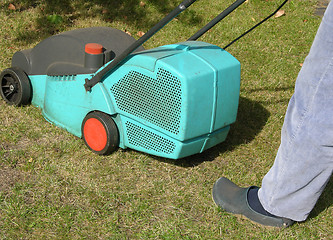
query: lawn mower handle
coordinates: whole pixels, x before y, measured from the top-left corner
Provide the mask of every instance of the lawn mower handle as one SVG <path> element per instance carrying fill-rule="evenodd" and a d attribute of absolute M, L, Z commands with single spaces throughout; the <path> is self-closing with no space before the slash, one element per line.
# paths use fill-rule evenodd
<path fill-rule="evenodd" d="M 102 80 L 105 75 L 112 70 L 114 70 L 128 55 L 134 51 L 139 47 L 151 37 L 179 14 L 187 8 L 197 0 L 184 0 L 183 2 L 164 18 L 153 27 L 145 34 L 131 45 L 123 52 L 114 59 L 111 63 L 101 70 L 94 75 L 90 80 L 86 78 L 84 86 L 86 90 L 86 91 L 90 91 L 92 87 Z"/>
<path fill-rule="evenodd" d="M 205 26 L 202 28 L 187 40 L 188 41 L 194 41 L 196 40 L 213 27 L 219 22 L 223 19 L 238 7 L 246 1 L 247 0 L 237 0 L 231 5 L 216 17 Z"/>

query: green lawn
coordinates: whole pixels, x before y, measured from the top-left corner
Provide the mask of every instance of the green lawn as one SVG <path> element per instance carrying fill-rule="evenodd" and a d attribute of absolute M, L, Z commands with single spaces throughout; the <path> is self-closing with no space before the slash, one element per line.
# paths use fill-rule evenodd
<path fill-rule="evenodd" d="M 47 122 L 42 116 L 40 110 L 32 106 L 18 108 L 6 105 L 4 101 L 0 102 L 0 239 L 278 239 L 332 239 L 332 180 L 328 185 L 315 208 L 306 222 L 297 224 L 287 229 L 266 228 L 219 210 L 213 203 L 211 196 L 212 185 L 221 176 L 225 176 L 243 186 L 260 185 L 262 178 L 272 165 L 280 140 L 280 131 L 289 99 L 293 92 L 295 80 L 310 47 L 321 19 L 314 15 L 316 0 L 291 0 L 284 8 L 285 16 L 273 18 L 227 49 L 242 63 L 242 78 L 238 118 L 225 142 L 201 154 L 175 161 L 151 156 L 128 149 L 117 151 L 109 156 L 98 156 L 89 151 L 81 140 Z M 140 0 L 117 1 L 113 0 L 54 0 L 27 0 L 19 1 L 1 0 L 0 5 L 0 70 L 10 67 L 11 57 L 16 51 L 32 47 L 45 38 L 62 31 L 91 26 L 109 26 L 129 32 L 136 38 L 139 31 L 145 32 L 177 5 L 181 0 L 143 0 L 144 4 L 140 4 Z M 232 1 L 212 0 L 200 0 L 180 15 L 143 46 L 149 48 L 185 40 L 229 5 Z M 265 0 L 249 0 L 238 9 L 200 39 L 222 47 L 275 10 L 281 1 Z"/>

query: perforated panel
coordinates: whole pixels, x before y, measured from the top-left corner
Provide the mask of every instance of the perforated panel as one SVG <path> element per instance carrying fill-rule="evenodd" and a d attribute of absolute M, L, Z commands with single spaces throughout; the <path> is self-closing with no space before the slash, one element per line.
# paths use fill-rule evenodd
<path fill-rule="evenodd" d="M 168 154 L 172 154 L 176 147 L 175 143 L 156 134 L 132 123 L 127 121 L 125 124 L 126 126 L 127 131 L 127 135 L 129 143 L 140 148 L 157 152 Z"/>
<path fill-rule="evenodd" d="M 131 71 L 121 79 L 114 85 L 112 86 L 111 91 L 115 98 L 118 108 L 124 111 L 151 123 L 174 134 L 178 134 L 180 126 L 181 104 L 182 103 L 181 92 L 181 81 L 170 72 L 160 68 L 157 73 L 157 78 L 155 79 L 136 71 Z"/>

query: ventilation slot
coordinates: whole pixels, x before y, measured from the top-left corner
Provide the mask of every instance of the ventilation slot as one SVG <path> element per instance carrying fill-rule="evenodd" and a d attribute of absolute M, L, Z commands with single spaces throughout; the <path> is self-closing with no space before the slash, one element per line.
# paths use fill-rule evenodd
<path fill-rule="evenodd" d="M 142 148 L 153 151 L 166 154 L 172 154 L 176 147 L 175 143 L 156 134 L 149 131 L 130 122 L 126 122 L 125 124 L 127 129 L 127 135 L 129 143 L 137 147 Z"/>
<path fill-rule="evenodd" d="M 121 79 L 114 85 L 112 86 L 111 91 L 115 98 L 118 108 L 123 111 L 133 115 L 151 123 L 169 132 L 178 135 L 180 126 L 181 106 L 182 99 L 181 96 L 181 83 L 179 79 L 168 71 L 161 69 L 159 69 L 157 73 L 157 78 L 155 79 L 145 75 L 136 71 L 131 71 Z"/>
<path fill-rule="evenodd" d="M 75 81 L 76 79 L 76 75 L 62 75 L 60 76 L 48 76 L 49 79 L 53 81 Z"/>

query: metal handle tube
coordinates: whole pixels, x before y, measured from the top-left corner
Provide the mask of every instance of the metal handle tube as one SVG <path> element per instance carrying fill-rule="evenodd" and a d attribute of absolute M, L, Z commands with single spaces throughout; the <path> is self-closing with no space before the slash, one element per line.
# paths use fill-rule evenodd
<path fill-rule="evenodd" d="M 153 27 L 145 34 L 131 45 L 113 60 L 110 64 L 100 71 L 90 79 L 91 80 L 87 79 L 86 78 L 84 86 L 86 90 L 86 91 L 90 91 L 92 87 L 102 80 L 105 75 L 109 72 L 117 67 L 128 55 L 134 51 L 145 42 L 174 18 L 183 11 L 196 1 L 197 0 L 184 0 L 183 2 L 164 18 Z"/>
<path fill-rule="evenodd" d="M 196 40 L 213 27 L 219 22 L 223 19 L 238 7 L 247 0 L 237 0 L 231 5 L 216 17 L 205 26 L 202 28 L 187 40 L 188 41 L 194 41 Z"/>

